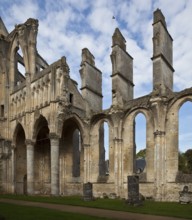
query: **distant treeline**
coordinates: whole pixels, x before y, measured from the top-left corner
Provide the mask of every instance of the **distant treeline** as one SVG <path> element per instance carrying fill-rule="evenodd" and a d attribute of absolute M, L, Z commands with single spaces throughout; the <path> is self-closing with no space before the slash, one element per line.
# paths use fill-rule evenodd
<path fill-rule="evenodd" d="M 188 149 L 187 151 L 183 153 L 184 152 L 179 152 L 179 171 L 183 172 L 181 173 L 192 174 L 192 149 Z"/>
<path fill-rule="evenodd" d="M 179 171 L 181 171 L 183 173 L 188 174 L 192 174 L 192 149 L 188 149 L 187 151 L 183 153 L 184 152 L 179 152 Z M 145 158 L 146 156 L 146 149 L 144 149 L 140 150 L 136 155 L 137 160 L 139 158 Z"/>

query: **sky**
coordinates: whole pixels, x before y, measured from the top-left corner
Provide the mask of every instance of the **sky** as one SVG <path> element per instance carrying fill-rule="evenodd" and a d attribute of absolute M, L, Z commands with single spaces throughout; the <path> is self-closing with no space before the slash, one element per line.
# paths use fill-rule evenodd
<path fill-rule="evenodd" d="M 103 78 L 103 108 L 109 108 L 111 104 L 111 79 L 112 67 L 110 58 L 112 41 L 111 38 L 116 27 L 120 29 L 126 40 L 127 51 L 134 59 L 133 79 L 135 84 L 134 93 L 135 98 L 150 93 L 152 89 L 152 33 L 153 13 L 158 7 L 163 13 L 166 20 L 169 32 L 174 40 L 173 45 L 173 66 L 175 70 L 174 77 L 174 91 L 178 91 L 192 86 L 192 70 L 191 66 L 192 56 L 192 0 L 91 0 L 0 0 L 0 15 L 9 31 L 13 30 L 16 24 L 24 23 L 29 17 L 34 18 L 39 20 L 39 26 L 37 42 L 37 48 L 40 55 L 50 64 L 65 56 L 70 69 L 70 76 L 78 82 L 79 88 L 81 87 L 80 76 L 79 72 L 81 60 L 81 52 L 84 47 L 88 48 L 94 56 L 97 68 L 101 70 Z M 185 130 L 189 127 L 184 125 L 181 130 L 182 148 L 192 147 L 192 132 Z M 186 107 L 191 114 L 187 120 L 185 112 L 180 115 L 184 122 L 192 122 L 192 108 Z M 143 127 L 140 126 L 140 136 L 144 136 Z M 138 144 L 142 149 L 141 140 Z M 112 19 L 114 15 L 115 19 Z"/>

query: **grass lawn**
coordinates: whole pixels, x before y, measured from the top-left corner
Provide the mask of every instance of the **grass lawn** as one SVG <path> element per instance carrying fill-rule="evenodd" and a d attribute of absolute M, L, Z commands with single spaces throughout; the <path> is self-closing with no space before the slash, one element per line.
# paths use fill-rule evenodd
<path fill-rule="evenodd" d="M 51 197 L 35 196 L 13 195 L 0 195 L 0 198 L 5 198 L 23 200 L 37 202 L 53 203 L 58 204 L 62 204 L 78 206 L 82 206 L 106 209 L 124 211 L 130 212 L 147 214 L 154 215 L 169 216 L 181 218 L 185 218 L 192 219 L 192 204 L 182 205 L 178 203 L 174 202 L 164 202 L 144 201 L 144 202 L 143 206 L 135 207 L 130 206 L 126 204 L 125 205 L 125 201 L 118 199 L 98 199 L 94 201 L 87 202 L 83 201 L 81 197 L 74 196 L 66 197 Z"/>
<path fill-rule="evenodd" d="M 69 213 L 65 212 L 52 210 L 44 208 L 30 207 L 23 206 L 12 204 L 10 204 L 0 203 L 0 220 L 41 220 L 39 219 L 46 220 L 72 220 L 107 220 L 106 218 L 102 218 L 84 215 L 82 214 Z"/>

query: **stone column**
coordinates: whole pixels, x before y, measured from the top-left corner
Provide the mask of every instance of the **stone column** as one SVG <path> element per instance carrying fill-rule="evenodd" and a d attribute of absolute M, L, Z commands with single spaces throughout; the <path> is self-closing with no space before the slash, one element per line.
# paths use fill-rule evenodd
<path fill-rule="evenodd" d="M 156 131 L 155 133 L 154 131 L 155 141 L 155 178 L 156 196 L 155 196 L 157 201 L 163 201 L 165 196 L 165 174 L 166 170 L 165 153 L 165 131 Z"/>
<path fill-rule="evenodd" d="M 34 194 L 34 142 L 28 139 L 26 141 L 27 157 L 27 194 L 31 195 Z"/>
<path fill-rule="evenodd" d="M 114 157 L 115 162 L 114 160 L 114 178 L 115 188 L 115 192 L 118 196 L 119 194 L 119 181 L 120 175 L 119 170 L 120 166 L 119 161 L 120 157 L 119 159 L 119 148 L 118 144 L 119 140 L 118 138 L 114 138 L 114 144 L 115 148 Z"/>
<path fill-rule="evenodd" d="M 123 177 L 123 161 L 122 146 L 123 140 L 121 139 L 117 139 L 119 140 L 115 140 L 117 141 L 117 145 L 119 149 L 118 148 L 119 154 L 118 152 L 119 162 L 119 172 L 118 170 L 119 174 L 119 182 L 118 180 L 119 184 L 118 182 L 119 190 L 119 195 L 121 198 L 125 196 L 124 193 Z"/>
<path fill-rule="evenodd" d="M 114 168 L 115 186 L 115 191 L 118 196 L 123 196 L 123 174 L 122 170 L 123 166 L 122 155 L 122 139 L 115 138 L 114 140 L 115 152 L 114 158 L 115 158 Z"/>
<path fill-rule="evenodd" d="M 91 158 L 90 151 L 90 144 L 83 144 L 84 152 L 84 183 L 91 182 L 90 173 L 90 156 Z"/>
<path fill-rule="evenodd" d="M 12 149 L 12 142 L 10 140 L 6 140 L 5 143 L 6 150 L 4 151 L 6 152 L 5 159 L 5 170 L 4 170 L 6 173 L 6 177 L 5 181 L 6 179 L 5 186 L 6 192 L 9 193 L 11 192 L 11 184 L 12 186 L 11 179 L 11 168 L 10 164 L 11 165 Z"/>
<path fill-rule="evenodd" d="M 59 195 L 59 138 L 56 134 L 52 133 L 50 133 L 51 152 L 51 194 L 55 196 Z"/>
<path fill-rule="evenodd" d="M 10 193 L 14 193 L 15 191 L 16 186 L 15 181 L 15 168 L 16 170 L 15 165 L 15 150 L 16 146 L 12 143 L 11 150 L 12 157 L 11 158 L 11 169 L 12 167 L 11 171 L 11 175 L 10 173 L 11 177 L 11 186 Z"/>

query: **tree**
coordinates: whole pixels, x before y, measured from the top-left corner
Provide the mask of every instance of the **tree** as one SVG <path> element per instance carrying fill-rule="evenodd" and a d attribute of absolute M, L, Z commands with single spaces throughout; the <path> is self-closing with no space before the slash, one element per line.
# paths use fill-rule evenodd
<path fill-rule="evenodd" d="M 136 155 L 136 159 L 141 158 L 145 158 L 146 156 L 146 149 L 143 149 L 139 151 Z"/>
<path fill-rule="evenodd" d="M 190 149 L 185 152 L 186 153 L 179 152 L 179 171 L 183 172 L 181 173 L 192 174 L 192 149 Z"/>
<path fill-rule="evenodd" d="M 186 162 L 187 160 L 187 165 L 188 173 L 192 174 L 192 149 L 190 149 L 185 152 Z"/>
<path fill-rule="evenodd" d="M 183 173 L 187 173 L 187 164 L 186 160 L 185 153 L 179 152 L 178 158 L 179 156 L 178 160 L 179 158 L 179 171 L 181 171 Z"/>

